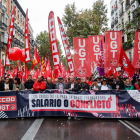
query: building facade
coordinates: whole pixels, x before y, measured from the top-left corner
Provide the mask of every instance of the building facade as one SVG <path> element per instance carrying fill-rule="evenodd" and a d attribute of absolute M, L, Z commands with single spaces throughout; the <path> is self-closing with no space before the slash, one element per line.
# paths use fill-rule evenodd
<path fill-rule="evenodd" d="M 0 0 L 0 14 L 1 18 L 0 23 L 0 58 L 2 62 L 3 66 L 5 63 L 5 55 L 7 46 L 8 36 L 10 25 L 11 17 L 14 6 L 16 6 L 15 17 L 14 29 L 13 40 L 11 46 L 11 47 L 15 47 L 24 48 L 25 28 L 25 21 L 26 15 L 22 8 L 18 2 L 17 0 Z M 34 43 L 33 30 L 30 24 L 29 25 L 29 30 L 30 44 L 30 48 L 31 46 L 34 50 Z"/>
<path fill-rule="evenodd" d="M 126 25 L 126 24 L 130 23 L 137 18 L 138 18 L 137 9 L 139 5 L 138 1 L 136 0 L 113 0 L 110 2 L 111 14 L 111 29 L 115 31 L 115 30 L 119 30 L 123 32 Z M 126 53 L 131 62 L 132 62 L 133 54 L 133 50 L 134 50 L 132 45 L 128 46 L 127 46 L 125 50 Z M 128 39 L 129 33 L 128 35 L 124 35 L 123 33 L 122 38 L 122 43 L 124 43 L 128 41 Z M 115 9 L 115 4 L 117 4 L 117 9 Z"/>

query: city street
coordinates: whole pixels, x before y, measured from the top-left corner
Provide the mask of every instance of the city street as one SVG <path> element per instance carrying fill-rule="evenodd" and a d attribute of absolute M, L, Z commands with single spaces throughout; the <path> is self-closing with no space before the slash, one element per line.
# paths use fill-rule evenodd
<path fill-rule="evenodd" d="M 140 138 L 140 121 L 138 120 L 129 120 L 109 119 L 102 119 L 80 118 L 68 120 L 68 118 L 66 117 L 46 117 L 44 118 L 34 118 L 14 119 L 6 119 L 0 120 L 0 140 L 53 140 L 93 140 L 91 139 L 98 140 L 139 140 Z"/>

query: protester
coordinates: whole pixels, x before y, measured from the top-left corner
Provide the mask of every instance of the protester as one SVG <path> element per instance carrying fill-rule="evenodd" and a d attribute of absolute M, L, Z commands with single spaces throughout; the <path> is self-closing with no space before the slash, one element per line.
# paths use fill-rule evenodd
<path fill-rule="evenodd" d="M 67 80 L 68 79 L 64 78 L 63 82 L 67 84 Z"/>
<path fill-rule="evenodd" d="M 138 77 L 137 76 L 133 82 L 134 82 L 134 88 L 138 90 L 140 89 L 138 81 Z"/>
<path fill-rule="evenodd" d="M 78 77 L 76 79 L 77 84 L 80 85 L 81 81 L 81 79 L 82 78 Z"/>
<path fill-rule="evenodd" d="M 44 81 L 47 85 L 47 78 L 44 78 Z"/>
<path fill-rule="evenodd" d="M 113 86 L 113 80 L 112 79 L 108 79 L 108 86 L 109 84 L 112 88 Z"/>
<path fill-rule="evenodd" d="M 101 77 L 97 77 L 97 83 L 100 88 L 101 85 Z"/>
<path fill-rule="evenodd" d="M 89 90 L 89 86 L 87 82 L 86 84 L 86 77 L 83 77 L 81 81 L 82 83 L 81 82 L 80 87 L 81 91 L 85 90 L 88 91 Z"/>
<path fill-rule="evenodd" d="M 72 75 L 70 78 L 70 83 L 68 85 L 68 89 L 71 91 L 76 91 L 80 90 L 80 88 L 76 82 L 74 82 L 74 77 Z"/>
<path fill-rule="evenodd" d="M 103 78 L 103 83 L 100 87 L 99 90 L 112 90 L 112 87 L 109 85 L 107 85 L 107 79 L 105 78 Z"/>
<path fill-rule="evenodd" d="M 99 90 L 99 86 L 98 86 L 96 78 L 95 80 L 94 78 L 93 83 L 91 87 L 93 91 L 94 90 L 95 92 L 95 90 Z"/>
<path fill-rule="evenodd" d="M 34 84 L 36 82 L 36 78 L 33 78 Z"/>
<path fill-rule="evenodd" d="M 38 76 L 38 80 L 34 83 L 33 88 L 34 91 L 42 91 L 46 89 L 46 83 L 43 81 L 42 76 Z"/>
<path fill-rule="evenodd" d="M 132 85 L 130 79 L 128 78 L 126 79 L 125 90 L 134 90 L 134 85 Z"/>
<path fill-rule="evenodd" d="M 22 90 L 24 90 L 25 89 L 24 84 L 21 83 L 20 78 L 16 77 L 14 80 L 13 90 L 17 91 Z"/>
<path fill-rule="evenodd" d="M 49 77 L 47 78 L 46 89 L 55 89 L 55 84 L 52 83 L 52 79 Z"/>
<path fill-rule="evenodd" d="M 87 82 L 91 87 L 93 83 L 92 77 L 89 77 L 87 81 Z"/>
<path fill-rule="evenodd" d="M 138 78 L 138 82 L 139 88 L 140 90 L 140 78 Z"/>
<path fill-rule="evenodd" d="M 7 77 L 5 77 L 5 83 L 2 82 L 1 86 L 0 91 L 8 91 L 13 90 L 13 85 L 9 83 L 9 78 Z"/>
<path fill-rule="evenodd" d="M 67 84 L 63 82 L 63 77 L 59 77 L 58 80 L 59 78 L 59 83 L 55 84 L 55 89 L 59 89 L 60 91 L 64 91 L 62 90 L 67 89 Z"/>
<path fill-rule="evenodd" d="M 121 78 L 117 76 L 115 80 L 115 83 L 113 83 L 112 88 L 115 89 L 117 90 L 115 91 L 122 90 L 124 89 L 124 83 L 119 79 Z"/>
<path fill-rule="evenodd" d="M 55 82 L 56 85 L 58 83 L 58 79 L 56 77 Z"/>
<path fill-rule="evenodd" d="M 32 75 L 28 75 L 28 80 L 29 81 L 25 82 L 24 87 L 25 85 L 25 90 L 31 89 L 32 90 L 33 90 L 33 86 L 34 82 L 32 79 Z"/>
<path fill-rule="evenodd" d="M 4 77 L 1 77 L 1 84 L 4 83 L 5 83 Z"/>

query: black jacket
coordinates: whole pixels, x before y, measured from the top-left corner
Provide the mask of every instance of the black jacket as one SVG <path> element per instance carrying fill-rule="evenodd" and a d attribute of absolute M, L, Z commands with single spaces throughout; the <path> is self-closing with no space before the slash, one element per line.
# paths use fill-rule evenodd
<path fill-rule="evenodd" d="M 82 82 L 80 85 L 80 89 L 87 90 L 85 89 L 89 90 L 89 86 L 90 87 L 88 83 L 85 83 L 85 86 Z"/>
<path fill-rule="evenodd" d="M 72 88 L 72 90 L 71 87 L 71 83 L 68 84 L 68 89 L 70 89 L 71 89 L 71 92 L 72 91 L 79 91 L 80 90 L 80 86 L 76 83 L 74 83 L 74 88 Z"/>
<path fill-rule="evenodd" d="M 2 82 L 0 87 L 0 91 L 5 91 L 5 83 Z M 13 85 L 9 83 L 9 90 L 13 90 Z"/>
<path fill-rule="evenodd" d="M 55 84 L 51 83 L 49 84 L 48 82 L 46 85 L 46 89 L 55 89 Z"/>
<path fill-rule="evenodd" d="M 32 89 L 34 84 L 34 81 L 29 82 L 28 80 L 26 83 L 25 81 L 24 87 L 25 85 L 25 89 Z"/>
<path fill-rule="evenodd" d="M 124 88 L 124 84 L 121 80 L 118 84 L 117 83 L 113 83 L 112 88 L 112 89 L 116 89 L 117 85 L 119 87 L 119 90 L 123 90 Z"/>

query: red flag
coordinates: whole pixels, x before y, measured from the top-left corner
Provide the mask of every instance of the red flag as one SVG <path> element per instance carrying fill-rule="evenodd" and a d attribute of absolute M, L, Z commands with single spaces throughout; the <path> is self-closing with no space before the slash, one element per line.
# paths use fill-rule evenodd
<path fill-rule="evenodd" d="M 41 69 L 41 75 L 45 76 L 46 70 L 44 59 L 45 58 L 42 58 Z"/>
<path fill-rule="evenodd" d="M 0 61 L 0 77 L 2 77 L 2 69 L 1 58 Z"/>
<path fill-rule="evenodd" d="M 106 44 L 104 46 L 104 61 L 105 67 L 117 67 L 121 66 L 120 58 L 122 45 L 122 32 L 120 31 L 106 31 L 105 34 Z"/>
<path fill-rule="evenodd" d="M 34 69 L 35 65 L 36 65 L 41 61 L 38 54 L 37 49 L 37 47 L 36 47 L 34 52 L 34 56 L 32 64 L 32 69 Z"/>
<path fill-rule="evenodd" d="M 96 36 L 88 36 L 89 40 L 89 44 L 90 54 L 90 59 L 93 66 L 95 61 L 97 64 L 98 62 L 98 57 L 100 54 L 100 52 L 101 40 L 103 44 L 104 40 L 104 39 L 103 35 L 98 35 Z"/>
<path fill-rule="evenodd" d="M 28 19 L 28 8 L 26 14 L 25 28 L 25 63 L 32 61 L 31 60 L 30 48 L 29 37 L 29 32 Z"/>
<path fill-rule="evenodd" d="M 135 40 L 134 49 L 133 56 L 133 60 L 132 64 L 134 68 L 139 68 L 140 70 L 140 31 L 136 31 L 135 34 Z"/>
<path fill-rule="evenodd" d="M 50 77 L 51 73 L 51 71 L 50 60 L 48 56 L 48 61 L 46 69 L 46 77 Z"/>
<path fill-rule="evenodd" d="M 48 22 L 48 26 L 49 34 L 50 42 L 52 57 L 54 69 L 58 69 L 59 68 L 60 60 L 59 51 L 57 41 L 56 32 L 55 25 L 54 14 L 52 11 L 49 13 Z"/>
<path fill-rule="evenodd" d="M 8 76 L 9 78 L 13 78 L 13 75 L 9 69 L 8 71 Z"/>
<path fill-rule="evenodd" d="M 117 76 L 117 71 L 115 67 L 114 68 L 114 80 Z"/>
<path fill-rule="evenodd" d="M 74 66 L 73 61 L 69 47 L 65 32 L 63 26 L 59 17 L 57 17 L 60 31 L 61 38 L 63 43 L 64 48 L 66 57 L 69 70 L 69 73 L 73 73 L 74 71 Z"/>
<path fill-rule="evenodd" d="M 135 70 L 132 65 L 125 52 L 122 47 L 121 54 L 122 66 L 122 70 L 130 77 L 132 77 L 134 75 L 135 71 Z"/>
<path fill-rule="evenodd" d="M 12 14 L 10 26 L 8 38 L 7 46 L 6 57 L 5 64 L 6 66 L 10 66 L 9 54 L 12 41 L 13 37 L 14 26 L 15 12 L 15 8 L 17 7 L 14 6 Z"/>
<path fill-rule="evenodd" d="M 39 67 L 38 65 L 36 76 L 36 80 L 37 80 L 39 75 L 40 75 Z"/>
<path fill-rule="evenodd" d="M 74 40 L 74 61 L 75 69 L 74 76 L 77 77 L 84 77 L 91 76 L 91 64 L 89 54 L 88 39 L 89 38 L 76 38 L 72 39 Z"/>
<path fill-rule="evenodd" d="M 1 76 L 4 77 L 5 75 L 5 73 L 4 64 L 2 68 L 2 72 Z"/>
<path fill-rule="evenodd" d="M 19 75 L 18 76 L 21 80 L 22 82 L 22 74 L 23 76 L 22 72 L 22 68 L 20 60 L 19 61 Z"/>
<path fill-rule="evenodd" d="M 47 67 L 47 62 L 48 62 L 47 58 L 47 54 L 46 52 L 45 63 L 45 67 Z"/>
<path fill-rule="evenodd" d="M 113 74 L 113 67 L 105 67 L 105 74 L 108 78 L 109 77 Z"/>

